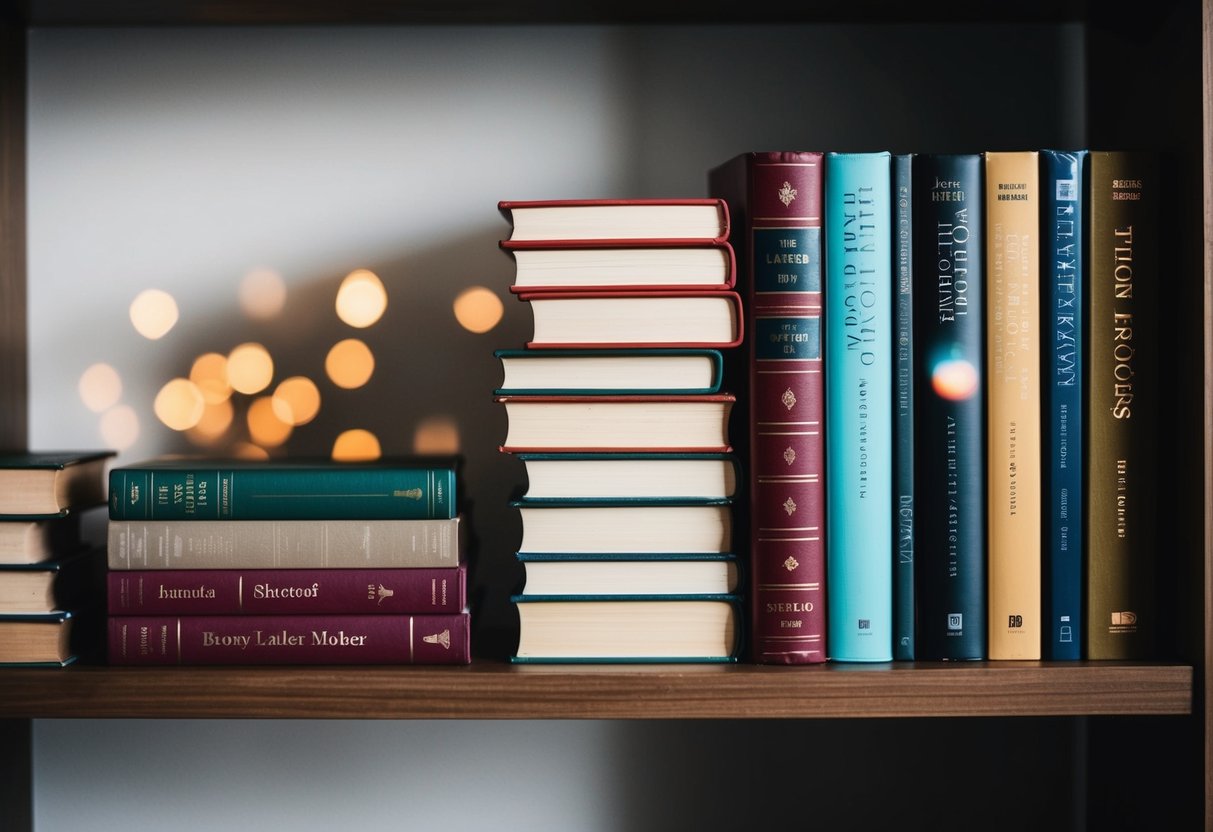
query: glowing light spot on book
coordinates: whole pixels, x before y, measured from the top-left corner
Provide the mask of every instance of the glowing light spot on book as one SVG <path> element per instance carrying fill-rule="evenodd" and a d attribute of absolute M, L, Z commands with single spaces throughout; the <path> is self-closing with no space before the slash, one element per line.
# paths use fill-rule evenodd
<path fill-rule="evenodd" d="M 458 425 L 451 417 L 437 416 L 426 419 L 419 424 L 414 433 L 413 449 L 416 454 L 448 454 L 457 453 L 460 449 L 460 437 Z"/>
<path fill-rule="evenodd" d="M 187 432 L 187 438 L 196 444 L 203 445 L 213 445 L 226 434 L 234 422 L 234 409 L 230 399 L 214 404 L 207 403 L 202 417 L 197 424 Z"/>
<path fill-rule="evenodd" d="M 233 389 L 240 393 L 249 394 L 259 393 L 269 385 L 273 376 L 273 360 L 269 353 L 262 345 L 255 343 L 246 343 L 236 347 L 229 353 L 227 361 L 227 371 L 228 381 Z"/>
<path fill-rule="evenodd" d="M 343 432 L 336 439 L 333 446 L 332 457 L 335 461 L 371 461 L 379 459 L 382 454 L 378 438 L 372 432 L 362 429 L 351 429 Z"/>
<path fill-rule="evenodd" d="M 139 334 L 151 340 L 160 339 L 172 329 L 178 320 L 179 315 L 176 301 L 169 293 L 156 289 L 148 289 L 137 295 L 130 305 L 129 314 L 132 325 Z"/>
<path fill-rule="evenodd" d="M 246 418 L 250 437 L 253 442 L 262 447 L 278 447 L 288 440 L 293 430 L 293 426 L 280 418 L 275 412 L 271 396 L 257 398 L 251 403 Z"/>
<path fill-rule="evenodd" d="M 248 317 L 257 320 L 266 320 L 276 317 L 284 308 L 287 296 L 287 290 L 285 282 L 279 273 L 270 268 L 257 268 L 248 272 L 241 281 L 238 294 L 241 308 Z"/>
<path fill-rule="evenodd" d="M 100 421 L 100 433 L 103 440 L 106 445 L 120 451 L 126 450 L 133 446 L 139 437 L 140 431 L 139 418 L 133 408 L 127 405 L 118 405 L 103 414 Z"/>
<path fill-rule="evenodd" d="M 208 404 L 217 404 L 227 400 L 233 391 L 228 379 L 228 357 L 212 352 L 201 355 L 194 361 L 190 371 L 189 378 L 199 389 Z"/>
<path fill-rule="evenodd" d="M 271 400 L 274 413 L 282 422 L 296 426 L 307 424 L 315 418 L 319 411 L 321 403 L 320 393 L 315 383 L 303 376 L 295 376 L 285 380 L 278 385 Z"/>
<path fill-rule="evenodd" d="M 936 363 L 932 373 L 932 386 L 937 395 L 947 400 L 958 401 L 968 399 L 977 391 L 979 378 L 977 369 L 969 362 L 958 359 L 948 359 Z"/>
<path fill-rule="evenodd" d="M 200 390 L 190 380 L 183 378 L 176 378 L 165 384 L 158 393 L 154 401 L 153 410 L 158 419 L 166 426 L 175 431 L 184 431 L 196 426 L 201 419 L 205 409 L 205 401 Z"/>
<path fill-rule="evenodd" d="M 96 363 L 86 369 L 79 380 L 78 389 L 81 400 L 88 409 L 97 413 L 102 413 L 117 404 L 121 397 L 122 383 L 118 372 L 110 365 L 103 363 Z"/>
<path fill-rule="evenodd" d="M 336 298 L 336 311 L 339 318 L 348 325 L 358 328 L 366 328 L 377 322 L 385 312 L 387 301 L 387 293 L 379 277 L 368 270 L 360 269 L 352 272 L 345 277 L 338 290 Z"/>
<path fill-rule="evenodd" d="M 232 449 L 233 456 L 238 459 L 258 461 L 265 461 L 269 459 L 269 453 L 264 449 L 253 444 L 245 442 L 239 442 L 234 445 Z"/>
<path fill-rule="evenodd" d="M 330 350 L 325 361 L 326 373 L 332 382 L 343 389 L 353 389 L 366 385 L 374 371 L 375 361 L 373 354 L 367 345 L 358 339 L 346 339 L 335 344 Z"/>
<path fill-rule="evenodd" d="M 504 312 L 504 305 L 496 293 L 485 287 L 476 286 L 464 290 L 456 298 L 453 304 L 453 310 L 457 321 L 468 331 L 479 334 L 485 333 L 496 327 L 502 319 Z"/>

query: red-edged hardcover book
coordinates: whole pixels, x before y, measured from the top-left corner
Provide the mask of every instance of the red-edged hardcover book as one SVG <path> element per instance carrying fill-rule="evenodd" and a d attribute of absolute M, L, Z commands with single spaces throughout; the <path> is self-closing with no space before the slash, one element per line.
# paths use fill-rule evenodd
<path fill-rule="evenodd" d="M 743 153 L 709 173 L 709 192 L 727 200 L 734 219 L 732 239 L 739 263 L 738 288 L 744 298 L 751 337 L 726 368 L 726 382 L 746 403 L 750 429 L 737 439 L 750 486 L 749 528 L 738 528 L 738 540 L 748 541 L 751 566 L 751 660 L 762 663 L 797 664 L 826 661 L 825 569 L 824 398 L 822 363 L 822 276 L 823 156 L 814 152 Z"/>
<path fill-rule="evenodd" d="M 512 225 L 510 240 L 536 240 L 555 241 L 586 240 L 677 241 L 701 243 L 727 241 L 730 231 L 729 209 L 723 200 L 712 198 L 504 200 L 498 203 L 499 210 Z"/>
<path fill-rule="evenodd" d="M 715 291 L 732 289 L 735 285 L 736 259 L 732 246 L 727 242 L 698 243 L 673 240 L 651 241 L 613 240 L 520 241 L 503 240 L 499 244 L 515 262 L 515 279 L 509 290 L 514 293 L 586 291 Z"/>
<path fill-rule="evenodd" d="M 518 294 L 519 299 L 529 304 L 533 318 L 533 335 L 526 345 L 531 348 L 591 348 L 595 347 L 640 348 L 672 347 L 685 348 L 729 348 L 741 344 L 744 328 L 742 302 L 735 291 L 624 291 L 580 292 L 539 292 Z"/>

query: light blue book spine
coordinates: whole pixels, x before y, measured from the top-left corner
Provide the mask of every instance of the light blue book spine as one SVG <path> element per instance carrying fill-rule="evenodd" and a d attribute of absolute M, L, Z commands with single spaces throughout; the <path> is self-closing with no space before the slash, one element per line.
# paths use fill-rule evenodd
<path fill-rule="evenodd" d="M 825 318 L 826 322 L 826 421 L 828 657 L 838 661 L 892 661 L 893 446 L 892 441 L 894 351 L 890 155 L 883 153 L 831 154 L 827 157 L 825 194 L 826 260 Z"/>

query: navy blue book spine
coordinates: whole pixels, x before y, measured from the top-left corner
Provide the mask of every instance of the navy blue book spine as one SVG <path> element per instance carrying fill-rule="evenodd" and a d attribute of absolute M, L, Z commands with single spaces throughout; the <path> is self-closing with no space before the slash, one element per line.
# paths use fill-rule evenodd
<path fill-rule="evenodd" d="M 899 154 L 892 157 L 893 224 L 894 322 L 895 335 L 894 350 L 894 525 L 895 531 L 894 574 L 894 659 L 902 662 L 915 660 L 915 550 L 914 435 L 913 322 L 912 170 L 913 158 L 912 154 Z"/>

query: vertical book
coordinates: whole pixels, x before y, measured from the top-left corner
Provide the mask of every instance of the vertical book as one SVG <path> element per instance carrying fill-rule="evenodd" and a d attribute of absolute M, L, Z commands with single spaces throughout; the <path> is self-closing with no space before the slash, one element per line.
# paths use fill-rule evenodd
<path fill-rule="evenodd" d="M 893 429 L 894 433 L 894 473 L 895 487 L 893 518 L 895 531 L 894 572 L 894 659 L 906 661 L 913 660 L 916 654 L 915 532 L 914 378 L 913 273 L 913 191 L 912 186 L 913 156 L 908 153 L 892 156 L 893 238 L 893 268 L 895 280 L 894 313 L 895 348 L 894 363 L 895 393 Z"/>

